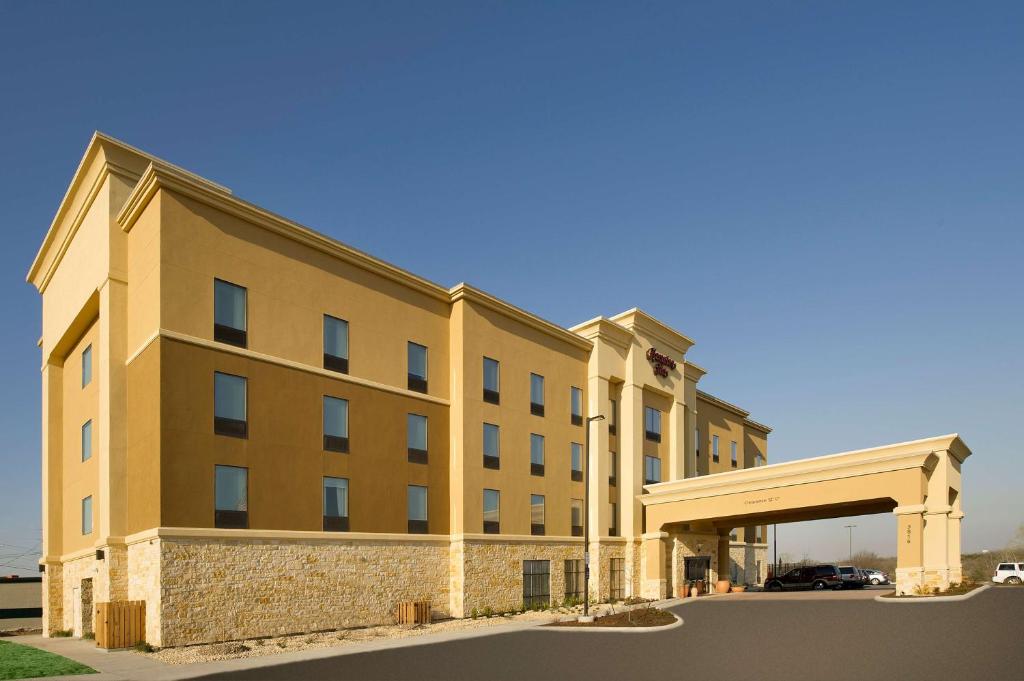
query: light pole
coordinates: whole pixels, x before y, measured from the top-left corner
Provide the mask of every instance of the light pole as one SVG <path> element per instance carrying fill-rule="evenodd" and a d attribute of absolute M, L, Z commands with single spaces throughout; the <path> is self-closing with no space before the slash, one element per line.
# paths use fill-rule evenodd
<path fill-rule="evenodd" d="M 852 566 L 852 562 L 853 564 L 852 557 L 852 532 L 853 528 L 857 527 L 857 525 L 847 525 L 843 526 L 849 530 L 849 561 Z"/>
<path fill-rule="evenodd" d="M 604 415 L 595 415 L 586 419 L 586 424 L 584 458 L 584 560 L 584 617 L 589 617 L 589 472 L 590 468 L 589 461 L 589 451 L 590 427 L 592 422 L 604 420 Z"/>

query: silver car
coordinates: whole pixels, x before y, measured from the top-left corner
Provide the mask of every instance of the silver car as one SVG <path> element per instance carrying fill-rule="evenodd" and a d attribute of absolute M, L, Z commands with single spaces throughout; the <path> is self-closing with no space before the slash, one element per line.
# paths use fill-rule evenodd
<path fill-rule="evenodd" d="M 875 569 L 861 569 L 865 576 L 865 582 L 872 585 L 889 584 L 890 581 L 887 574 Z"/>

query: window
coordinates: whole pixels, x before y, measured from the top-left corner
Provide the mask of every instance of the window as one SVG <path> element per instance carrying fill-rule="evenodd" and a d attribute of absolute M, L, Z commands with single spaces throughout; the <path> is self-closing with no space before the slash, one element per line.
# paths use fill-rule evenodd
<path fill-rule="evenodd" d="M 409 341 L 407 353 L 408 357 L 408 389 L 423 393 L 427 393 L 428 389 L 427 376 L 427 347 Z"/>
<path fill-rule="evenodd" d="M 571 479 L 580 483 L 583 479 L 583 465 L 582 461 L 583 457 L 583 449 L 581 444 L 573 442 L 571 445 Z"/>
<path fill-rule="evenodd" d="M 712 435 L 712 457 L 714 462 L 719 462 L 719 435 Z"/>
<path fill-rule="evenodd" d="M 483 400 L 489 403 L 496 404 L 500 404 L 499 381 L 499 361 L 484 356 L 483 361 Z"/>
<path fill-rule="evenodd" d="M 644 456 L 645 470 L 645 484 L 653 484 L 661 482 L 661 463 L 660 458 L 651 456 Z"/>
<path fill-rule="evenodd" d="M 570 391 L 571 413 L 571 424 L 579 426 L 583 424 L 582 404 L 583 394 L 581 389 L 576 387 L 571 387 Z"/>
<path fill-rule="evenodd" d="M 755 543 L 763 543 L 763 533 L 764 527 L 759 525 L 755 527 Z"/>
<path fill-rule="evenodd" d="M 734 542 L 738 540 L 738 536 L 737 531 L 733 530 L 730 534 L 730 540 Z"/>
<path fill-rule="evenodd" d="M 231 466 L 215 465 L 215 516 L 214 523 L 216 528 L 239 528 L 244 529 L 248 527 L 247 495 L 247 468 Z"/>
<path fill-rule="evenodd" d="M 91 382 L 92 376 L 92 347 L 90 343 L 83 351 L 81 356 L 82 366 L 81 386 L 84 388 L 86 386 Z"/>
<path fill-rule="evenodd" d="M 349 330 L 347 321 L 324 314 L 323 320 L 323 356 L 324 368 L 342 373 L 349 373 Z"/>
<path fill-rule="evenodd" d="M 655 442 L 661 442 L 661 412 L 651 407 L 645 407 L 645 433 L 646 439 Z"/>
<path fill-rule="evenodd" d="M 614 601 L 625 599 L 625 579 L 624 558 L 612 558 L 610 561 L 610 599 Z"/>
<path fill-rule="evenodd" d="M 544 377 L 536 374 L 530 374 L 530 387 L 531 413 L 540 416 L 544 416 L 545 411 L 544 406 Z"/>
<path fill-rule="evenodd" d="M 542 495 L 531 495 L 531 535 L 545 535 L 545 497 Z"/>
<path fill-rule="evenodd" d="M 214 279 L 214 340 L 241 347 L 247 347 L 246 288 L 218 279 Z"/>
<path fill-rule="evenodd" d="M 81 500 L 81 527 L 83 535 L 87 535 L 92 533 L 93 529 L 92 496 L 90 495 Z"/>
<path fill-rule="evenodd" d="M 483 532 L 489 534 L 496 534 L 500 533 L 500 491 L 491 489 L 484 489 L 483 498 Z"/>
<path fill-rule="evenodd" d="M 327 396 L 323 396 L 323 450 L 344 453 L 349 452 L 348 423 L 348 400 Z"/>
<path fill-rule="evenodd" d="M 349 480 L 344 478 L 323 477 L 323 531 L 349 531 L 349 513 L 348 502 Z"/>
<path fill-rule="evenodd" d="M 564 560 L 565 581 L 565 601 L 568 603 L 581 602 L 583 598 L 584 578 L 584 561 L 580 559 Z"/>
<path fill-rule="evenodd" d="M 610 517 L 609 530 L 609 536 L 618 536 L 618 528 L 617 503 L 611 501 L 609 504 Z"/>
<path fill-rule="evenodd" d="M 609 486 L 616 486 L 617 476 L 617 454 L 613 451 L 609 451 Z"/>
<path fill-rule="evenodd" d="M 531 475 L 544 476 L 544 436 L 537 434 L 530 434 L 530 449 L 531 471 Z"/>
<path fill-rule="evenodd" d="M 409 485 L 407 489 L 407 499 L 408 533 L 428 533 L 427 487 L 423 486 Z"/>
<path fill-rule="evenodd" d="M 761 453 L 757 453 L 755 457 L 755 467 L 760 467 L 765 465 L 765 458 Z"/>
<path fill-rule="evenodd" d="M 583 501 L 579 499 L 570 499 L 570 506 L 571 536 L 583 536 L 583 526 L 584 522 L 583 515 Z"/>
<path fill-rule="evenodd" d="M 523 605 L 525 609 L 545 608 L 550 605 L 550 562 L 546 560 L 523 560 Z"/>
<path fill-rule="evenodd" d="M 92 457 L 92 420 L 88 420 L 81 426 L 81 461 L 86 461 Z"/>
<path fill-rule="evenodd" d="M 695 440 L 695 446 L 696 458 L 700 458 L 701 445 L 700 432 L 699 428 L 695 428 L 694 436 Z"/>
<path fill-rule="evenodd" d="M 617 401 L 614 399 L 610 399 L 610 413 L 609 424 L 608 426 L 610 435 L 617 435 Z"/>
<path fill-rule="evenodd" d="M 483 462 L 484 468 L 493 469 L 500 469 L 500 433 L 499 426 L 493 424 L 483 423 Z"/>
<path fill-rule="evenodd" d="M 243 377 L 219 372 L 215 372 L 214 421 L 214 430 L 216 434 L 243 438 L 247 438 L 247 406 L 246 401 L 247 379 Z"/>
<path fill-rule="evenodd" d="M 738 464 L 737 455 L 737 442 L 731 440 L 731 466 L 735 468 Z"/>
<path fill-rule="evenodd" d="M 424 464 L 427 463 L 427 417 L 422 415 L 412 414 L 407 414 L 407 436 L 408 462 Z"/>

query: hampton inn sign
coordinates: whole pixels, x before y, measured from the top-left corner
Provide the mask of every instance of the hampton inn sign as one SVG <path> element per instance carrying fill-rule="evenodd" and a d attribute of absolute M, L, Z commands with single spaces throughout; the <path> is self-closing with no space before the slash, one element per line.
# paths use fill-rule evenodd
<path fill-rule="evenodd" d="M 646 357 L 652 364 L 655 375 L 663 377 L 667 377 L 670 370 L 675 370 L 677 366 L 675 360 L 668 356 L 658 352 L 653 346 L 646 352 Z"/>

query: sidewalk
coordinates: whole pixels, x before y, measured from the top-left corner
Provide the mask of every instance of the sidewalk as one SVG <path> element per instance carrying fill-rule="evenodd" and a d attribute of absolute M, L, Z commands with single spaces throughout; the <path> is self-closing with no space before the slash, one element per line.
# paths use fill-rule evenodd
<path fill-rule="evenodd" d="M 129 651 L 106 652 L 96 647 L 94 641 L 68 638 L 44 638 L 38 635 L 12 637 L 5 640 L 52 652 L 87 665 L 100 673 L 89 675 L 46 677 L 52 679 L 87 681 L 175 681 L 195 678 L 210 674 L 261 668 L 271 666 L 383 650 L 426 645 L 450 641 L 518 632 L 549 623 L 548 619 L 502 623 L 487 627 L 420 635 L 412 637 L 363 642 L 262 656 L 183 665 L 169 665 L 147 656 Z M 695 601 L 696 599 L 668 599 L 651 604 L 656 607 L 667 608 Z"/>

